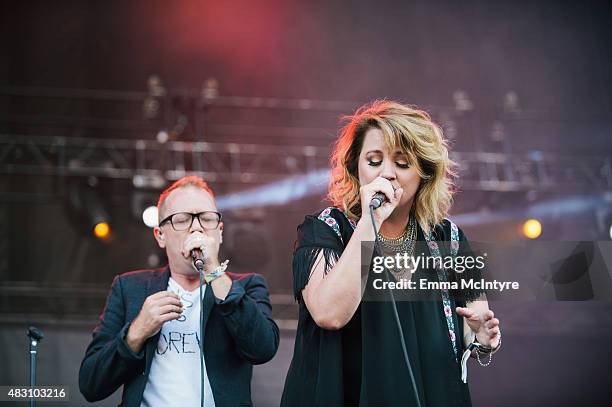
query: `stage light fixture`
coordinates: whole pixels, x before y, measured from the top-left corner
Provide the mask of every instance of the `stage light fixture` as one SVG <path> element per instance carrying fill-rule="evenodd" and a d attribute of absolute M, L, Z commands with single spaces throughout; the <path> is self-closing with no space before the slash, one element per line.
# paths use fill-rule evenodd
<path fill-rule="evenodd" d="M 109 238 L 111 233 L 110 225 L 106 222 L 98 222 L 94 227 L 93 232 L 94 230 L 94 235 L 98 238 L 104 240 Z"/>
<path fill-rule="evenodd" d="M 100 186 L 97 178 L 93 177 L 89 177 L 85 183 L 80 180 L 74 180 L 68 184 L 67 203 L 71 218 L 75 222 L 75 226 L 85 233 L 90 234 L 102 240 L 107 240 L 111 238 L 111 218 L 99 190 Z"/>
<path fill-rule="evenodd" d="M 156 138 L 159 144 L 165 144 L 169 139 L 169 135 L 167 131 L 163 130 L 161 130 L 157 133 Z"/>
<path fill-rule="evenodd" d="M 530 239 L 536 239 L 541 235 L 542 231 L 542 225 L 538 220 L 534 219 L 529 219 L 523 223 L 523 228 L 522 228 L 524 236 Z"/>

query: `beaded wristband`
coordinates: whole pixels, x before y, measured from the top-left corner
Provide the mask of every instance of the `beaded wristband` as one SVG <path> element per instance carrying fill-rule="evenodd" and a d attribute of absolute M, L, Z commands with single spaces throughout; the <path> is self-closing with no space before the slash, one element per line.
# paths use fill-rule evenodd
<path fill-rule="evenodd" d="M 218 266 L 210 273 L 204 275 L 204 277 L 206 284 L 210 284 L 211 282 L 225 274 L 225 271 L 230 260 L 226 260 Z"/>

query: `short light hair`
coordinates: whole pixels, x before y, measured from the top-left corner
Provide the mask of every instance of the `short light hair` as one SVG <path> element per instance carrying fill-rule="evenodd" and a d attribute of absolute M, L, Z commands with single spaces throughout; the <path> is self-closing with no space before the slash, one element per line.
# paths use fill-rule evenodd
<path fill-rule="evenodd" d="M 350 219 L 358 220 L 362 215 L 361 211 L 358 170 L 358 162 L 366 132 L 372 128 L 381 130 L 388 148 L 392 151 L 399 147 L 408 157 L 410 165 L 415 165 L 421 181 L 414 200 L 413 212 L 419 225 L 427 232 L 436 225 L 442 223 L 450 208 L 455 190 L 453 179 L 456 175 L 453 171 L 455 164 L 449 157 L 447 142 L 443 137 L 441 128 L 433 122 L 427 112 L 392 101 L 378 100 L 360 107 L 352 116 L 344 117 L 348 122 L 341 131 L 340 135 L 335 144 L 331 159 L 332 172 L 327 196 L 335 206 L 341 208 Z"/>
<path fill-rule="evenodd" d="M 163 211 L 165 202 L 171 192 L 177 189 L 191 186 L 197 188 L 201 189 L 207 192 L 214 198 L 214 194 L 212 190 L 205 181 L 201 178 L 197 176 L 185 176 L 175 181 L 172 185 L 167 188 L 160 194 L 157 206 L 158 210 L 158 216 L 160 221 Z"/>

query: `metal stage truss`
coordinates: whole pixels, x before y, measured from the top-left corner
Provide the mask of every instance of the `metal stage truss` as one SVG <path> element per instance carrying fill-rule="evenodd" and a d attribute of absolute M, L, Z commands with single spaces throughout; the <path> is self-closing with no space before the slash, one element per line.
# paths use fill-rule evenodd
<path fill-rule="evenodd" d="M 305 174 L 324 169 L 329 158 L 329 148 L 313 146 L 266 145 L 256 144 L 171 141 L 163 144 L 153 140 L 107 139 L 61 137 L 48 137 L 2 134 L 0 138 L 0 172 L 13 175 L 86 176 L 120 179 L 131 179 L 136 187 L 162 185 L 165 180 L 173 181 L 188 173 L 199 175 L 210 181 L 250 184 L 258 184 L 278 180 L 290 175 Z M 610 156 L 569 157 L 536 152 L 521 154 L 481 152 L 454 152 L 451 157 L 459 164 L 459 187 L 464 190 L 492 191 L 497 192 L 537 190 L 541 192 L 563 188 L 564 192 L 579 191 L 587 185 L 591 192 L 605 191 L 612 187 L 612 169 Z"/>
<path fill-rule="evenodd" d="M 12 175 L 86 176 L 133 180 L 135 187 L 158 188 L 188 173 L 199 175 L 214 183 L 263 184 L 294 175 L 313 173 L 329 167 L 330 144 L 333 139 L 331 127 L 341 113 L 352 112 L 359 104 L 354 102 L 264 97 L 222 96 L 216 78 L 208 78 L 200 89 L 169 89 L 158 76 L 151 74 L 143 91 L 44 88 L 7 86 L 0 87 L 0 111 L 7 112 L 0 136 L 0 173 Z M 510 145 L 518 135 L 538 134 L 538 130 L 529 128 L 531 123 L 562 120 L 550 111 L 522 111 L 517 95 L 499 111 L 486 106 L 475 108 L 465 91 L 456 91 L 462 97 L 452 106 L 424 106 L 440 122 L 450 140 L 474 141 L 451 155 L 459 165 L 458 187 L 464 190 L 491 192 L 528 192 L 599 193 L 612 189 L 612 156 L 606 151 L 591 156 L 561 155 L 539 149 L 518 153 Z M 149 136 L 161 131 L 170 136 L 161 141 Z M 278 123 L 288 116 L 290 125 Z M 321 128 L 307 127 L 315 124 Z"/>

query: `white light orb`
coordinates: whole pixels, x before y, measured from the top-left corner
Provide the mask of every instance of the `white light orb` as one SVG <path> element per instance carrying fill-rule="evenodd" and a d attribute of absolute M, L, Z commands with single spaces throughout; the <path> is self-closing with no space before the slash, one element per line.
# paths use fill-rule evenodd
<path fill-rule="evenodd" d="M 143 211 L 142 216 L 143 221 L 146 226 L 152 228 L 158 226 L 158 210 L 156 206 L 149 206 Z"/>

